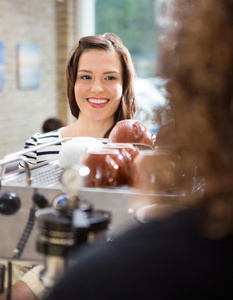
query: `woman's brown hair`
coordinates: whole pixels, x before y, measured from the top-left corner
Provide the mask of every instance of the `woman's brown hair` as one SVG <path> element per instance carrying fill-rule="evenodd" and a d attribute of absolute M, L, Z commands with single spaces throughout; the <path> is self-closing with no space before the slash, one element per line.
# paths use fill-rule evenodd
<path fill-rule="evenodd" d="M 130 54 L 128 50 L 123 44 L 119 37 L 114 34 L 110 33 L 106 33 L 102 35 L 87 36 L 80 39 L 78 44 L 74 47 L 68 60 L 66 69 L 67 89 L 67 94 L 69 101 L 70 109 L 73 116 L 78 119 L 80 109 L 77 104 L 75 97 L 74 90 L 77 74 L 78 65 L 80 57 L 84 51 L 92 49 L 96 49 L 108 51 L 113 51 L 117 52 L 120 58 L 122 66 L 123 74 L 123 93 L 122 97 L 121 102 L 118 109 L 115 114 L 114 120 L 114 124 L 121 120 L 134 118 L 134 116 L 136 109 L 136 104 L 133 83 L 135 72 L 134 68 Z M 111 129 L 104 135 L 107 136 Z"/>

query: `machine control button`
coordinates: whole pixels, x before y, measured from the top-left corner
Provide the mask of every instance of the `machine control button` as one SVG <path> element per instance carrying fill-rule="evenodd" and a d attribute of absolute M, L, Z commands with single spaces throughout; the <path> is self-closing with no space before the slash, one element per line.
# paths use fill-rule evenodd
<path fill-rule="evenodd" d="M 13 215 L 17 213 L 21 206 L 21 201 L 18 195 L 12 192 L 6 192 L 8 193 L 4 193 L 0 198 L 0 214 L 7 215 Z"/>

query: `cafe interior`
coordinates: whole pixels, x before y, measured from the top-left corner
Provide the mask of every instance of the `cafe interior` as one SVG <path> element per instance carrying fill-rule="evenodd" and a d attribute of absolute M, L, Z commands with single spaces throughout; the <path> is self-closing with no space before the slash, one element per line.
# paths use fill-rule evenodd
<path fill-rule="evenodd" d="M 171 22 L 172 0 L 152 0 L 144 1 L 140 4 L 135 1 L 112 1 L 108 3 L 98 0 L 0 0 L 0 96 L 2 129 L 0 134 L 0 296 L 5 294 L 5 300 L 14 300 L 14 286 L 25 274 L 15 274 L 15 265 L 25 265 L 42 266 L 42 271 L 38 273 L 38 280 L 45 289 L 53 289 L 72 265 L 69 255 L 76 249 L 85 245 L 92 247 L 100 243 L 112 243 L 129 230 L 143 226 L 155 220 L 161 220 L 188 208 L 191 199 L 201 199 L 205 193 L 206 182 L 195 163 L 178 144 L 166 86 L 170 81 L 159 73 L 159 63 L 163 54 L 160 46 L 166 39 L 166 35 L 172 27 L 180 30 L 178 24 Z M 87 136 L 63 137 L 33 146 L 34 154 L 59 147 L 59 152 L 55 159 L 49 159 L 33 165 L 28 158 L 32 149 L 23 145 L 35 132 L 42 134 L 42 125 L 46 119 L 60 119 L 59 128 L 73 123 L 75 119 L 70 111 L 66 88 L 65 71 L 68 57 L 80 38 L 112 31 L 118 35 L 129 50 L 137 75 L 134 82 L 135 96 L 139 106 L 135 117 L 116 122 L 108 135 L 100 138 Z M 154 28 L 146 34 L 141 31 L 143 17 L 143 8 L 148 16 L 148 10 L 154 18 L 147 23 Z M 128 16 L 132 4 L 132 8 L 128 31 L 120 25 L 119 20 Z M 33 66 L 30 73 L 25 72 L 31 58 Z M 112 24 L 107 25 L 110 17 L 115 15 Z M 144 44 L 144 49 L 134 46 Z M 42 300 L 48 298 L 37 296 Z"/>

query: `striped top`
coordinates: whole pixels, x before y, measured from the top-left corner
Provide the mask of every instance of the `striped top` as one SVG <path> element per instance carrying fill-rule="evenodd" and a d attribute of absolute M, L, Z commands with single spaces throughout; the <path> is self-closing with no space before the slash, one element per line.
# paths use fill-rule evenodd
<path fill-rule="evenodd" d="M 32 148 L 32 151 L 24 155 L 27 159 L 29 164 L 35 165 L 42 162 L 47 161 L 58 159 L 59 155 L 59 152 L 61 148 L 61 143 L 43 148 L 36 151 L 33 151 L 33 147 L 41 145 L 55 141 L 62 138 L 61 133 L 62 128 L 46 133 L 40 134 L 42 133 L 35 133 L 30 139 L 26 141 L 24 148 L 25 149 Z M 24 168 L 24 167 L 23 163 L 19 163 L 19 168 Z"/>

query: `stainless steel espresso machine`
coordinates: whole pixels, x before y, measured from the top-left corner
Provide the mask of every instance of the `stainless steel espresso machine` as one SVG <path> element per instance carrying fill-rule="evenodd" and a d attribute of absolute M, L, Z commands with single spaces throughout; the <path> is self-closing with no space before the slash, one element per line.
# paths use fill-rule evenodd
<path fill-rule="evenodd" d="M 186 192 L 182 191 L 158 193 L 152 192 L 144 193 L 126 186 L 115 188 L 91 188 L 85 187 L 88 174 L 87 168 L 79 163 L 67 168 L 61 168 L 57 160 L 39 164 L 34 167 L 30 167 L 24 155 L 29 150 L 25 150 L 8 155 L 0 161 L 1 176 L 0 185 L 0 259 L 8 262 L 9 269 L 13 262 L 37 264 L 44 264 L 44 269 L 39 276 L 46 287 L 53 287 L 63 274 L 64 270 L 70 263 L 67 258 L 70 251 L 84 243 L 92 243 L 100 239 L 110 243 L 119 234 L 133 226 L 140 226 L 146 219 L 146 208 L 158 205 L 165 206 L 174 205 L 178 198 L 182 198 L 187 196 Z M 6 172 L 8 165 L 19 162 L 24 162 L 25 169 Z M 4 281 L 4 267 L 0 266 L 0 293 L 3 289 Z M 196 185 L 196 191 L 202 192 L 202 184 Z M 10 287 L 11 281 L 8 273 L 8 290 Z M 43 145 L 35 148 L 47 147 Z M 48 146 L 54 143 L 49 143 Z"/>

